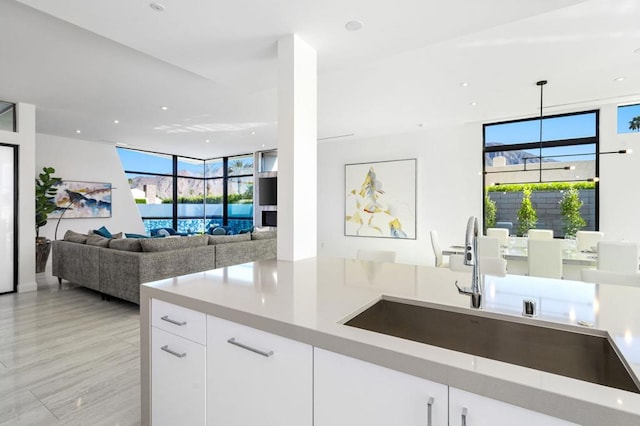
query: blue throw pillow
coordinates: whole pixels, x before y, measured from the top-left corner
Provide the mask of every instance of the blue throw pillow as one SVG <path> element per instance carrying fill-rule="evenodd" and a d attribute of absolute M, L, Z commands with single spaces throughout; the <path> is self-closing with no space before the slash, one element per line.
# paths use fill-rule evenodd
<path fill-rule="evenodd" d="M 97 230 L 94 230 L 93 233 L 101 236 L 105 238 L 112 238 L 113 236 L 108 229 L 104 226 L 103 226 Z"/>
<path fill-rule="evenodd" d="M 148 238 L 148 236 L 146 235 L 131 233 L 125 233 L 126 238 Z"/>

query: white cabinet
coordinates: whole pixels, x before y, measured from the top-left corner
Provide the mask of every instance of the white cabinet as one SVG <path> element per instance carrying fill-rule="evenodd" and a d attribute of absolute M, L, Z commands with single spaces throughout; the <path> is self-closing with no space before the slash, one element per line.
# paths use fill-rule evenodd
<path fill-rule="evenodd" d="M 314 348 L 314 426 L 356 426 L 360 425 L 375 426 L 401 425 L 406 426 L 446 426 L 448 422 L 448 391 L 447 386 L 321 349 Z"/>
<path fill-rule="evenodd" d="M 308 426 L 312 424 L 313 395 L 312 390 L 313 353 L 310 345 L 305 344 L 208 315 L 207 320 L 207 426 L 242 426 L 253 425 Z"/>
<path fill-rule="evenodd" d="M 449 387 L 449 425 L 454 426 L 537 426 L 541 425 L 548 426 L 567 426 L 576 424 L 540 413 L 464 391 L 451 387 Z"/>
<path fill-rule="evenodd" d="M 152 385 L 151 402 L 152 406 L 151 419 L 153 426 L 166 426 L 185 425 L 196 426 L 205 424 L 206 412 L 205 390 L 206 350 L 205 346 L 152 326 L 151 347 L 151 375 Z"/>

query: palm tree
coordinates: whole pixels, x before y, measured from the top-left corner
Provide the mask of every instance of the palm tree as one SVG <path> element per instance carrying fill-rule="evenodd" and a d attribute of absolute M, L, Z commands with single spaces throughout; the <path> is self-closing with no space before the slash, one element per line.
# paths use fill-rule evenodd
<path fill-rule="evenodd" d="M 632 119 L 629 123 L 629 129 L 632 130 L 636 131 L 640 131 L 640 116 L 637 116 L 633 118 Z"/>
<path fill-rule="evenodd" d="M 228 166 L 229 174 L 232 175 L 243 175 L 248 173 L 252 168 L 252 163 L 242 159 L 235 159 L 230 161 Z M 237 181 L 237 192 L 239 196 L 241 193 L 240 189 L 242 182 L 242 178 L 238 176 Z"/>

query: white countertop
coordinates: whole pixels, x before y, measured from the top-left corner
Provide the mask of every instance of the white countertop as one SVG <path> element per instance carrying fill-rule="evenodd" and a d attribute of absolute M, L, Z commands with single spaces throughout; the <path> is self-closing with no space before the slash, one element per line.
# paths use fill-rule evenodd
<path fill-rule="evenodd" d="M 633 393 L 510 364 L 342 325 L 343 321 L 385 295 L 468 309 L 469 298 L 458 293 L 454 285 L 456 279 L 467 286 L 471 275 L 434 267 L 366 262 L 358 260 L 320 257 L 296 262 L 270 260 L 245 264 L 148 283 L 141 286 L 141 305 L 151 298 L 159 298 L 204 312 L 411 374 L 582 424 L 640 424 L 640 394 Z M 640 288 L 593 284 L 519 276 L 509 276 L 501 278 L 486 277 L 484 311 L 515 316 L 520 321 L 549 321 L 573 325 L 591 323 L 595 328 L 608 331 L 636 374 L 640 376 Z M 533 320 L 521 318 L 522 302 L 525 298 L 537 301 L 538 318 Z"/>

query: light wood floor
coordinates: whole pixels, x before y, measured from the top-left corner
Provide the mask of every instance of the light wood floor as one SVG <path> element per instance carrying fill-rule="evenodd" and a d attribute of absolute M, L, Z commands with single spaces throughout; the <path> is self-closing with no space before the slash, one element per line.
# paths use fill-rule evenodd
<path fill-rule="evenodd" d="M 57 279 L 50 277 L 38 277 L 38 292 L 0 295 L 0 425 L 35 425 L 39 426 L 58 425 L 140 425 L 139 309 L 137 305 L 115 299 L 109 302 L 103 301 L 98 293 L 66 283 L 58 290 Z"/>

